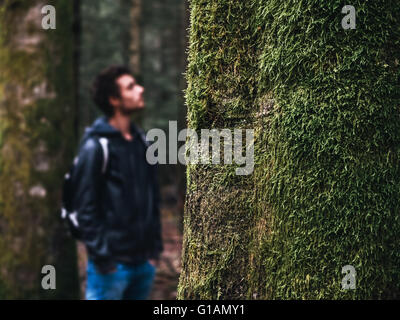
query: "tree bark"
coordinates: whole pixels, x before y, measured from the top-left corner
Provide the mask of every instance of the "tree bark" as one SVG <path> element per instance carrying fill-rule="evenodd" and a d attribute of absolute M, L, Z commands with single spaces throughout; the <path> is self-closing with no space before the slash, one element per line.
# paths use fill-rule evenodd
<path fill-rule="evenodd" d="M 233 1 L 229 0 L 217 1 L 192 0 L 189 54 L 187 102 L 189 126 L 197 130 L 213 128 L 255 128 L 255 167 L 252 176 L 236 176 L 229 165 L 188 165 L 188 185 L 184 224 L 183 265 L 178 291 L 178 299 L 394 299 L 400 297 L 399 213 L 400 203 L 400 95 L 400 42 L 400 4 L 396 1 L 358 2 L 356 29 L 342 29 L 342 7 L 335 1 Z M 350 264 L 356 272 L 355 289 L 348 289 L 342 269 Z"/>
<path fill-rule="evenodd" d="M 260 258 L 256 236 L 261 236 L 267 231 L 257 226 L 263 222 L 263 217 L 256 216 L 253 206 L 254 194 L 254 182 L 252 176 L 235 176 L 235 165 L 199 165 L 189 164 L 188 168 L 187 193 L 184 222 L 184 234 L 182 260 L 183 266 L 178 291 L 178 299 L 246 299 L 263 289 L 258 283 L 252 284 L 254 274 L 262 276 L 259 271 Z M 200 129 L 214 129 L 254 128 L 258 126 L 256 116 L 256 84 L 254 76 L 257 72 L 257 56 L 253 46 L 257 40 L 251 29 L 255 15 L 253 1 L 191 1 L 191 19 L 189 61 L 187 73 L 188 83 L 186 98 L 188 109 L 188 125 L 200 134 Z M 257 229 L 261 233 L 253 235 Z"/>
<path fill-rule="evenodd" d="M 141 33 L 141 15 L 142 11 L 141 9 L 142 3 L 141 5 L 142 0 L 132 0 L 131 7 L 130 17 L 131 23 L 131 30 L 130 53 L 130 66 L 133 73 L 137 76 L 141 76 L 141 61 L 140 57 L 141 51 L 141 41 L 140 37 Z"/>
<path fill-rule="evenodd" d="M 49 4 L 43 0 L 16 1 L 8 0 L 1 3 L 0 35 L 0 104 L 0 138 L 1 142 L 0 165 L 0 297 L 8 299 L 70 299 L 79 298 L 75 241 L 69 237 L 61 223 L 59 214 L 63 176 L 70 164 L 75 146 L 74 126 L 75 122 L 75 104 L 74 68 L 73 1 L 61 0 L 52 2 L 56 10 L 56 29 L 42 30 L 42 6 Z M 41 273 L 43 265 L 53 265 L 56 271 L 56 290 L 46 290 L 41 287 L 42 278 L 46 275 Z"/>

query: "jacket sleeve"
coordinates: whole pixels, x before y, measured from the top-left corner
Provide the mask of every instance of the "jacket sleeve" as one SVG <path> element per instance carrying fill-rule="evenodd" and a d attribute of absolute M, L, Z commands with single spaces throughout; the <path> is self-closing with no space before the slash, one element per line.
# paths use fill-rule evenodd
<path fill-rule="evenodd" d="M 74 206 L 77 212 L 78 228 L 80 232 L 82 242 L 86 245 L 88 253 L 96 266 L 102 273 L 112 269 L 115 265 L 111 258 L 107 238 L 105 220 L 101 214 L 100 205 L 100 198 L 102 173 L 101 169 L 103 161 L 103 153 L 101 145 L 97 139 L 89 138 L 80 149 L 78 156 L 78 160 L 74 171 L 76 184 L 75 200 Z"/>
<path fill-rule="evenodd" d="M 157 166 L 152 164 L 152 174 L 153 196 L 154 203 L 153 206 L 153 214 L 154 242 L 153 253 L 151 258 L 159 260 L 161 252 L 164 250 L 162 238 L 162 233 L 160 213 L 160 201 L 161 201 L 158 181 Z"/>

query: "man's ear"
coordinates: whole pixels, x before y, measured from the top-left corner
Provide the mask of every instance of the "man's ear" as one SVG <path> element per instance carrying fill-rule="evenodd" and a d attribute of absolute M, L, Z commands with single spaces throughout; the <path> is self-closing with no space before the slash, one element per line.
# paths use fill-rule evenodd
<path fill-rule="evenodd" d="M 110 96 L 109 99 L 109 101 L 110 105 L 114 107 L 119 106 L 120 102 L 120 100 L 118 98 Z"/>

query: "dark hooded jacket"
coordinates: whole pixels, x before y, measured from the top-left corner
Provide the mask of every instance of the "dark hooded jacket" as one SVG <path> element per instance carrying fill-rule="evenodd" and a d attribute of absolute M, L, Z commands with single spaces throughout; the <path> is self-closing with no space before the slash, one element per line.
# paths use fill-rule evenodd
<path fill-rule="evenodd" d="M 138 129 L 131 122 L 131 133 L 133 140 L 129 141 L 124 138 L 120 132 L 108 123 L 108 118 L 104 116 L 95 120 L 91 127 L 87 128 L 81 142 L 74 174 L 78 176 L 74 201 L 81 239 L 86 245 L 88 254 L 100 271 L 105 272 L 115 267 L 115 263 L 120 262 L 133 265 L 145 262 L 149 259 L 158 259 L 163 249 L 159 208 L 159 193 L 155 166 L 149 164 L 146 160 L 146 153 L 147 143 L 143 132 Z M 102 147 L 99 141 L 99 137 L 106 137 L 108 141 L 108 150 L 109 154 L 105 174 L 102 173 L 103 159 L 104 155 Z"/>

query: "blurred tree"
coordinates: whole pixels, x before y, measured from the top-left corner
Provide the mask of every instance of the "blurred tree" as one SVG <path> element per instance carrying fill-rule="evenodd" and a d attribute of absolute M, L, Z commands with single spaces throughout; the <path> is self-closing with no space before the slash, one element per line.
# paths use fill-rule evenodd
<path fill-rule="evenodd" d="M 132 71 L 137 77 L 141 78 L 141 50 L 140 52 L 141 44 L 141 28 L 142 0 L 131 0 L 130 23 L 131 21 L 130 31 L 131 29 L 130 49 L 130 66 Z"/>
<path fill-rule="evenodd" d="M 0 151 L 0 296 L 4 299 L 72 299 L 79 298 L 79 289 L 75 242 L 68 236 L 60 222 L 59 211 L 63 175 L 69 166 L 76 138 L 74 134 L 76 107 L 74 62 L 74 44 L 76 37 L 73 32 L 78 30 L 74 14 L 78 6 L 78 1 L 60 0 L 49 1 L 37 0 L 5 0 L 0 6 Z M 56 272 L 56 290 L 44 290 L 41 286 L 43 265 L 54 265 Z M 56 8 L 56 29 L 42 30 L 42 7 L 50 3 Z"/>

